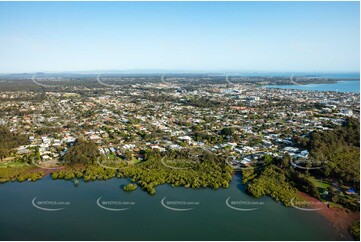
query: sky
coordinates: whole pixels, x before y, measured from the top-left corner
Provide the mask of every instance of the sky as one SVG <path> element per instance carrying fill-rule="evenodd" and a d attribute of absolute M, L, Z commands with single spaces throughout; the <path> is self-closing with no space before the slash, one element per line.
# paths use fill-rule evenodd
<path fill-rule="evenodd" d="M 254 71 L 277 72 L 359 72 L 360 64 L 360 2 L 0 2 L 0 73 L 15 73 L 30 72 L 112 70 L 135 70 L 154 69 L 188 71 Z"/>

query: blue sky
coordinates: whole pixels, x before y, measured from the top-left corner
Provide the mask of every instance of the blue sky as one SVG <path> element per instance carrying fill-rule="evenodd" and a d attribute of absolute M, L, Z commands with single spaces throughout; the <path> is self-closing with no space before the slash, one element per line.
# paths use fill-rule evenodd
<path fill-rule="evenodd" d="M 359 2 L 0 2 L 0 72 L 5 73 L 15 72 L 58 71 L 153 69 L 213 71 L 225 70 L 244 71 L 285 71 L 358 72 L 360 64 L 360 11 Z"/>

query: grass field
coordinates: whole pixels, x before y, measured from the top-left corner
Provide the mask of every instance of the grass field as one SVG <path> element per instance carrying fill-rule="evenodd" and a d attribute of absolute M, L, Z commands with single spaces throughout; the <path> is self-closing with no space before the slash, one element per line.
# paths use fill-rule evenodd
<path fill-rule="evenodd" d="M 0 168 L 14 168 L 19 167 L 30 166 L 26 163 L 18 162 L 14 162 L 10 161 L 8 162 L 0 162 Z"/>
<path fill-rule="evenodd" d="M 314 177 L 310 177 L 309 180 L 317 187 L 315 188 L 319 188 L 325 190 L 326 190 L 330 187 L 332 186 L 329 182 L 325 181 L 320 182 L 322 181 L 318 179 L 317 179 Z"/>

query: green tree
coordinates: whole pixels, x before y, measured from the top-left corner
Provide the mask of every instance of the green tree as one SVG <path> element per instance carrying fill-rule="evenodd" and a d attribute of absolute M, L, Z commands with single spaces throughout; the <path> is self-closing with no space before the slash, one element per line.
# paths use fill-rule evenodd
<path fill-rule="evenodd" d="M 99 156 L 99 152 L 97 147 L 95 143 L 79 139 L 75 144 L 75 145 L 69 148 L 67 153 L 63 156 L 63 161 L 72 164 L 78 164 L 78 163 L 82 164 L 86 164 L 93 163 Z"/>

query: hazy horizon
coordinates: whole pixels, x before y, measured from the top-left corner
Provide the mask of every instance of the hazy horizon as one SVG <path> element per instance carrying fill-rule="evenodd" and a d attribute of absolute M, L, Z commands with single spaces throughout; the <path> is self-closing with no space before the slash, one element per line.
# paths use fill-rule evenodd
<path fill-rule="evenodd" d="M 313 71 L 309 72 L 305 71 L 249 71 L 227 70 L 178 70 L 156 69 L 139 69 L 117 70 L 96 70 L 62 71 L 40 71 L 22 72 L 18 72 L 0 73 L 0 75 L 4 76 L 13 75 L 42 75 L 40 74 L 49 75 L 55 74 L 57 75 L 68 74 L 91 75 L 109 75 L 116 74 L 114 75 L 139 74 L 161 75 L 163 74 L 168 75 L 177 74 L 211 74 L 223 76 L 263 76 L 269 76 L 276 75 L 274 76 L 300 75 L 298 76 L 307 75 L 328 75 L 326 74 L 335 75 L 341 75 L 345 74 L 345 78 L 353 78 L 360 76 L 360 72 L 356 71 Z"/>

